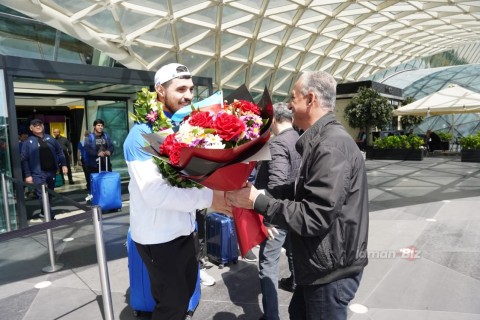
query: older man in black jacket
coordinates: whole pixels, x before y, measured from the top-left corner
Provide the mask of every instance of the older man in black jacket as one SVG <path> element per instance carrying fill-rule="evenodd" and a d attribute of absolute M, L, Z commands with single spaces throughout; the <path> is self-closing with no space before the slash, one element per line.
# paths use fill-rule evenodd
<path fill-rule="evenodd" d="M 272 159 L 269 161 L 262 161 L 259 168 L 255 181 L 255 187 L 259 189 L 265 189 L 274 196 L 282 199 L 282 195 L 275 195 L 277 187 L 294 182 L 297 177 L 301 162 L 301 157 L 295 149 L 295 145 L 299 137 L 298 133 L 293 129 L 292 122 L 292 112 L 288 108 L 286 103 L 281 102 L 273 105 L 274 116 L 272 121 L 271 130 L 275 136 L 269 141 L 269 147 Z M 288 283 L 290 288 L 294 288 L 293 260 L 290 242 L 288 235 L 287 230 L 271 225 L 267 225 L 270 237 L 260 244 L 259 259 L 259 273 L 262 295 L 262 301 L 264 316 L 260 319 L 273 320 L 279 320 L 278 295 L 278 284 L 279 262 L 281 254 L 282 244 L 287 250 L 287 255 L 291 276 L 281 280 L 280 285 Z"/>
<path fill-rule="evenodd" d="M 335 106 L 336 82 L 331 75 L 321 71 L 305 72 L 295 84 L 289 106 L 293 113 L 294 125 L 305 131 L 296 143 L 296 148 L 303 158 L 298 180 L 295 184 L 285 185 L 280 191 L 285 194 L 294 194 L 294 200 L 282 200 L 267 194 L 263 194 L 249 183 L 245 188 L 227 193 L 227 200 L 236 207 L 253 208 L 265 217 L 266 221 L 289 229 L 293 246 L 294 268 L 297 284 L 289 308 L 290 319 L 343 320 L 347 319 L 347 307 L 357 291 L 363 270 L 368 263 L 367 250 L 369 214 L 368 201 L 368 189 L 365 165 L 362 155 L 355 142 L 340 123 L 336 121 L 333 111 Z"/>

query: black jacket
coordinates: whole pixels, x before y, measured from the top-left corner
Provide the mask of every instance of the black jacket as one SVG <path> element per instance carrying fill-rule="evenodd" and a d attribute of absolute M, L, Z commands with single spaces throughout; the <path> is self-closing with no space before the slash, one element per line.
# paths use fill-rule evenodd
<path fill-rule="evenodd" d="M 300 137 L 296 145 L 297 150 L 302 156 L 302 164 L 299 178 L 295 185 L 285 186 L 282 192 L 294 192 L 294 201 L 275 199 L 266 195 L 259 195 L 255 202 L 254 209 L 263 215 L 268 222 L 290 230 L 295 273 L 297 283 L 301 285 L 322 284 L 331 282 L 361 272 L 368 262 L 367 251 L 369 214 L 368 203 L 368 189 L 365 164 L 357 145 L 341 124 L 337 122 L 333 113 L 329 113 L 320 119 Z"/>
<path fill-rule="evenodd" d="M 269 141 L 269 148 L 272 159 L 273 160 L 260 162 L 260 164 L 255 181 L 255 187 L 258 189 L 265 189 L 274 197 L 283 199 L 282 195 L 275 192 L 276 187 L 294 182 L 298 176 L 298 172 L 301 162 L 301 157 L 295 149 L 295 145 L 299 137 L 298 133 L 292 128 L 283 131 Z"/>

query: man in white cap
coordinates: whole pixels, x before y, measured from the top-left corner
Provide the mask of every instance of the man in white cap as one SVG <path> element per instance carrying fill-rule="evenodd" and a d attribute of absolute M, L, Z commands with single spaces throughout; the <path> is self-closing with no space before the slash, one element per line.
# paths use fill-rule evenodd
<path fill-rule="evenodd" d="M 151 156 L 142 149 L 146 143 L 142 135 L 152 133 L 152 128 L 146 123 L 136 123 L 126 138 L 124 145 L 124 153 L 131 179 L 129 184 L 130 200 L 130 224 L 131 236 L 148 270 L 152 294 L 156 304 L 151 318 L 155 320 L 185 320 L 189 301 L 195 289 L 198 270 L 194 235 L 196 210 L 211 207 L 216 211 L 229 212 L 230 208 L 225 204 L 224 193 L 206 188 L 183 188 L 173 187 L 163 178 Z M 194 85 L 188 67 L 175 63 L 162 66 L 155 75 L 155 88 L 158 100 L 162 102 L 165 114 L 170 117 L 179 109 L 192 103 Z"/>

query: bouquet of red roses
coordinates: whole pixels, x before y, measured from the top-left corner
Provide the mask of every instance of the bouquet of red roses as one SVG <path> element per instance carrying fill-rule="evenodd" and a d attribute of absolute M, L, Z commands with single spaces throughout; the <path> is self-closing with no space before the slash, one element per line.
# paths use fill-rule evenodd
<path fill-rule="evenodd" d="M 246 87 L 242 86 L 226 98 L 225 104 L 214 104 L 198 109 L 192 107 L 192 111 L 183 120 L 178 126 L 152 134 L 143 136 L 150 144 L 144 149 L 153 155 L 161 173 L 172 185 L 180 187 L 198 187 L 205 186 L 212 189 L 226 191 L 238 189 L 244 185 L 255 166 L 257 160 L 267 160 L 269 155 L 268 147 L 265 145 L 269 138 L 269 129 L 272 121 L 273 109 L 269 93 L 266 89 L 260 101 L 255 105 Z M 233 212 L 241 254 L 243 255 L 255 245 L 265 240 L 267 234 L 263 224 L 263 217 L 250 210 L 234 208 Z"/>

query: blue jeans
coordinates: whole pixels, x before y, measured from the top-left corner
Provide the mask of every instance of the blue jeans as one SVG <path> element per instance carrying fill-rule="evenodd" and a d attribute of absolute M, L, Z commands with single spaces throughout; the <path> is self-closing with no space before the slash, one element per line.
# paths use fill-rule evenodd
<path fill-rule="evenodd" d="M 281 229 L 277 229 L 279 233 L 273 240 L 266 239 L 265 241 L 261 243 L 259 253 L 259 275 L 262 294 L 262 301 L 264 313 L 264 318 L 268 320 L 279 320 L 278 295 L 278 284 L 279 262 L 282 246 L 285 240 L 287 233 L 287 231 Z"/>
<path fill-rule="evenodd" d="M 359 285 L 362 276 L 362 272 L 357 274 L 343 279 L 337 280 L 327 284 L 317 285 L 297 285 L 289 306 L 289 310 L 290 320 L 347 320 L 347 308 L 349 303 L 354 297 Z"/>

